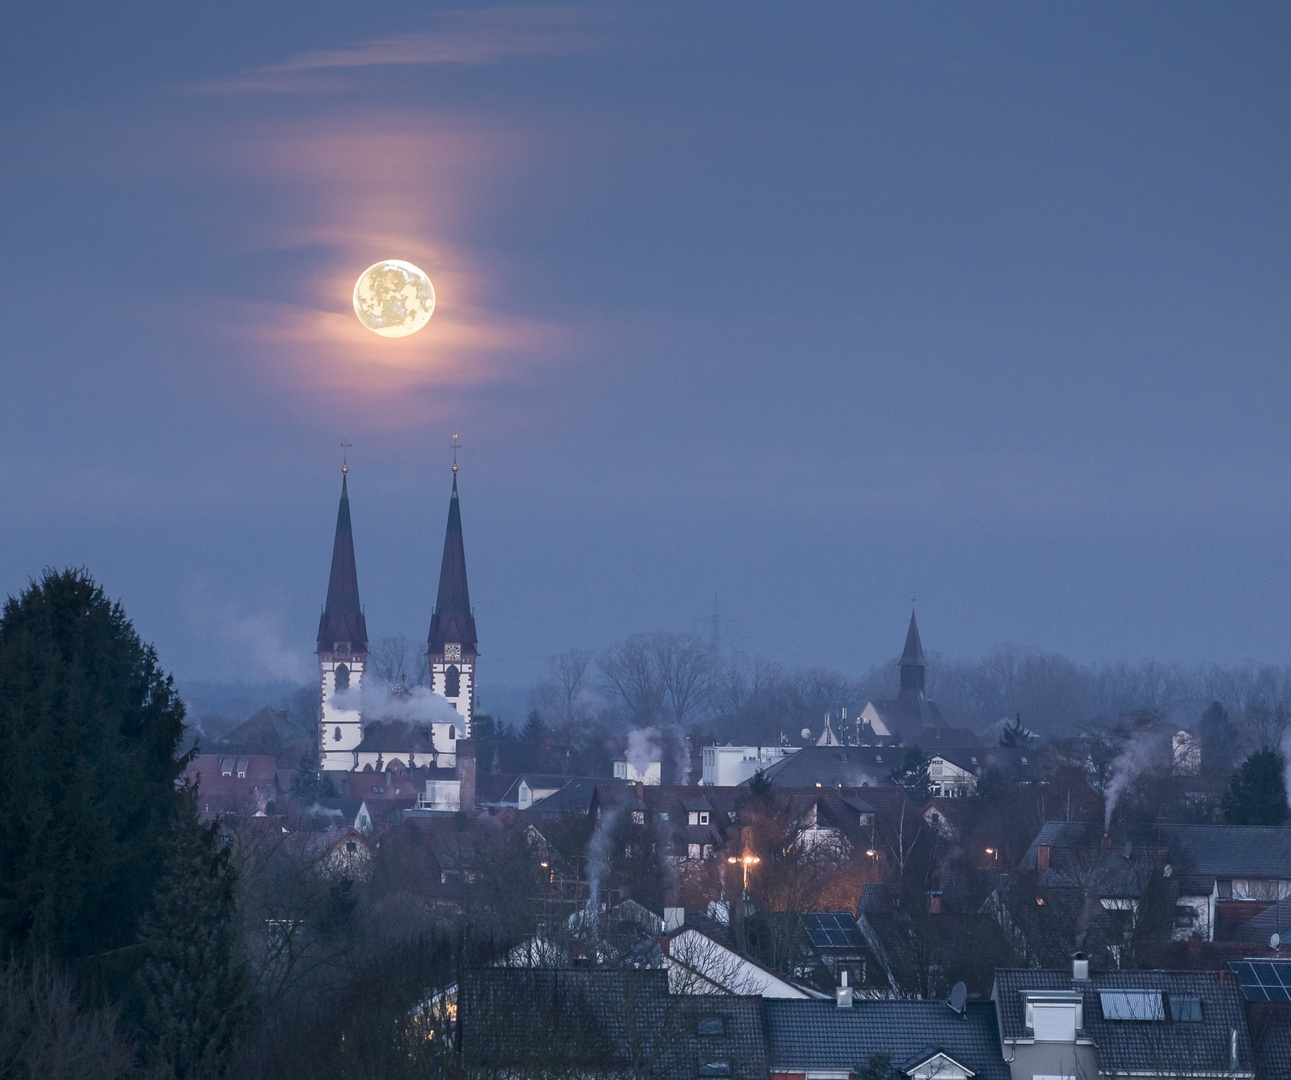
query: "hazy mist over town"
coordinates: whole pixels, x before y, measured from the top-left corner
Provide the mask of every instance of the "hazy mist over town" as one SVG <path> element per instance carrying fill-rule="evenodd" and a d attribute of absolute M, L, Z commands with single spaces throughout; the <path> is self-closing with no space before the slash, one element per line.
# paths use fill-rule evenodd
<path fill-rule="evenodd" d="M 0 16 L 0 464 L 0 1078 L 55 1080 L 1076 1080 L 1291 1077 L 1291 64 L 1291 10 L 1278 4 L 464 3 L 87 4 L 10 5 Z"/>

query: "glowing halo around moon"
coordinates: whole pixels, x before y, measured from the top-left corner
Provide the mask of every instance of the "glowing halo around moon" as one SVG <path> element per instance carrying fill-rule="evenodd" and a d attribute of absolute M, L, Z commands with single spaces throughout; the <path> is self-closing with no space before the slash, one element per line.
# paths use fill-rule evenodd
<path fill-rule="evenodd" d="M 387 337 L 405 337 L 421 329 L 430 319 L 435 307 L 435 291 L 428 275 L 418 267 L 405 260 L 383 260 L 368 267 L 359 277 L 354 287 L 353 304 L 356 315 L 363 325 L 377 334 Z"/>

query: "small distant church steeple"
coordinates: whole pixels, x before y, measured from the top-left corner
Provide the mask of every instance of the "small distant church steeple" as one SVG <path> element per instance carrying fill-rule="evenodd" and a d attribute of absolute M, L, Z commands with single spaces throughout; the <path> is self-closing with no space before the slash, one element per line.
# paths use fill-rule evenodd
<path fill-rule="evenodd" d="M 912 610 L 906 641 L 900 661 L 900 697 L 921 696 L 925 693 L 926 671 L 926 662 L 921 642 L 915 614 Z"/>
<path fill-rule="evenodd" d="M 342 470 L 343 477 L 326 602 L 320 620 L 317 642 L 320 686 L 320 763 L 324 769 L 349 769 L 352 763 L 352 749 L 362 741 L 362 716 L 352 699 L 361 686 L 368 650 L 366 623 L 359 596 L 347 480 L 348 468 L 346 464 Z M 337 694 L 346 699 L 338 703 Z"/>
<path fill-rule="evenodd" d="M 433 691 L 450 700 L 463 720 L 461 736 L 468 739 L 472 732 L 475 697 L 474 665 L 478 655 L 476 626 L 469 598 L 457 477 L 456 449 L 460 446 L 454 434 L 453 478 L 436 605 L 431 619 L 428 637 L 428 655 Z"/>

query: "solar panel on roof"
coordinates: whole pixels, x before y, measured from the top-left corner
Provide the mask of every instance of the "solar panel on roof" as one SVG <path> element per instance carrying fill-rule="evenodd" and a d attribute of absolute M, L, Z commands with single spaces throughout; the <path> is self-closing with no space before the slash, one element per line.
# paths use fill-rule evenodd
<path fill-rule="evenodd" d="M 1291 1002 L 1291 961 L 1230 961 L 1230 968 L 1238 980 L 1243 995 L 1247 1000 Z"/>

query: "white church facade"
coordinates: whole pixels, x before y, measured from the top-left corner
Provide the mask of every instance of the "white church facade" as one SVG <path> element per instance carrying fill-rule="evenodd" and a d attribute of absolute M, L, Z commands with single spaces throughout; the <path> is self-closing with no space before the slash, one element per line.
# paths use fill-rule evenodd
<path fill-rule="evenodd" d="M 432 614 L 426 648 L 433 698 L 413 701 L 413 694 L 426 691 L 381 688 L 380 720 L 365 717 L 364 682 L 369 681 L 369 694 L 379 692 L 368 676 L 368 641 L 365 614 L 360 603 L 348 487 L 348 468 L 344 468 L 328 589 L 317 638 L 319 685 L 319 763 L 322 770 L 331 772 L 423 768 L 456 770 L 459 741 L 471 739 L 476 702 L 477 639 L 467 582 L 457 477 L 455 464 L 436 606 Z M 407 719 L 401 719 L 400 695 L 408 699 Z"/>

